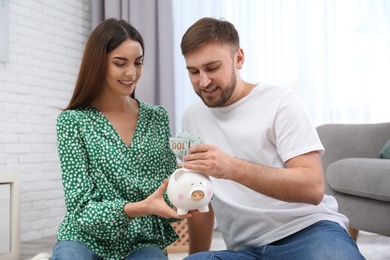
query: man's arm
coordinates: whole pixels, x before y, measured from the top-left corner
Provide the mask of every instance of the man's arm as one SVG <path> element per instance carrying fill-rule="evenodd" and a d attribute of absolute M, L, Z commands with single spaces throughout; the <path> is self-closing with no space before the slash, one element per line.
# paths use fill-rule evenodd
<path fill-rule="evenodd" d="M 184 167 L 190 170 L 199 171 L 216 178 L 229 179 L 237 182 L 256 191 L 273 198 L 289 202 L 298 202 L 316 205 L 320 203 L 324 195 L 325 184 L 319 151 L 310 152 L 293 158 L 285 162 L 286 168 L 272 168 L 238 159 L 226 154 L 214 145 L 204 144 L 194 146 L 190 150 L 190 154 L 185 156 L 185 160 Z"/>
<path fill-rule="evenodd" d="M 286 168 L 272 168 L 254 164 L 238 160 L 236 165 L 243 171 L 237 171 L 235 175 L 232 176 L 232 180 L 236 181 L 244 185 L 271 197 L 288 202 L 302 202 L 316 205 L 320 203 L 324 195 L 324 178 L 320 159 L 320 155 L 317 151 L 305 154 L 292 158 L 286 162 Z"/>
<path fill-rule="evenodd" d="M 209 205 L 209 212 L 205 213 L 198 214 L 194 214 L 191 218 L 187 219 L 188 223 L 189 241 L 189 254 L 192 254 L 198 252 L 211 250 L 210 249 L 213 234 L 214 224 L 214 214 L 211 205 Z"/>

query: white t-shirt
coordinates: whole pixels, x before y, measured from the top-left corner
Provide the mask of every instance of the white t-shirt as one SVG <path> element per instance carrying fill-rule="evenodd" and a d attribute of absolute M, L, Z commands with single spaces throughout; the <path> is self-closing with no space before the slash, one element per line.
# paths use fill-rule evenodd
<path fill-rule="evenodd" d="M 230 106 L 219 108 L 209 108 L 200 101 L 186 110 L 183 117 L 183 131 L 193 132 L 201 136 L 204 143 L 214 144 L 231 156 L 266 166 L 278 168 L 285 168 L 284 162 L 294 157 L 308 152 L 317 150 L 323 153 L 324 149 L 320 141 L 315 128 L 308 116 L 301 100 L 297 93 L 293 89 L 258 84 L 248 95 Z M 316 206 L 304 203 L 290 203 L 271 198 L 248 188 L 234 181 L 212 178 L 214 193 L 212 204 L 215 214 L 218 227 L 223 236 L 228 249 L 239 249 L 268 244 L 285 237 L 321 220 L 330 220 L 338 223 L 345 228 L 348 224 L 348 219 L 343 215 L 337 212 L 338 206 L 334 197 L 325 195 L 321 203 Z"/>

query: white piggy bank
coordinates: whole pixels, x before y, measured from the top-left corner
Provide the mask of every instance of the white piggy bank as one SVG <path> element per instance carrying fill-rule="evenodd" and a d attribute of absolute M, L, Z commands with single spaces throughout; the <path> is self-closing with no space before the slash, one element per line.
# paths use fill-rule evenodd
<path fill-rule="evenodd" d="M 182 168 L 180 168 L 173 173 L 169 179 L 169 183 L 167 189 L 167 193 L 168 197 L 171 202 L 177 209 L 178 215 L 183 215 L 187 214 L 191 210 L 197 210 L 200 212 L 208 212 L 209 210 L 208 204 L 212 198 L 213 194 L 212 186 L 208 176 L 200 173 Z"/>

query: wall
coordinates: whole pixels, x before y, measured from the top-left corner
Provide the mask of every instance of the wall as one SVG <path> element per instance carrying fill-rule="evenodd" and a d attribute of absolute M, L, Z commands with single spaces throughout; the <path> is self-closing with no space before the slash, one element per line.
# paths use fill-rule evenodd
<path fill-rule="evenodd" d="M 27 241 L 55 234 L 57 228 L 65 213 L 60 167 L 56 147 L 56 135 L 55 124 L 57 115 L 69 100 L 74 87 L 85 43 L 91 30 L 91 0 L 7 0 L 9 5 L 9 62 L 0 62 L 0 172 L 15 170 L 20 171 L 21 187 L 21 241 Z"/>

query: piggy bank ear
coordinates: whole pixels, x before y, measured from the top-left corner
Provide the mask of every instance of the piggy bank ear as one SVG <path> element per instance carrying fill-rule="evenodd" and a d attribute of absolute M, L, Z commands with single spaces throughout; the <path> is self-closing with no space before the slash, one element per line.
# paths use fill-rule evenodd
<path fill-rule="evenodd" d="M 173 174 L 174 180 L 177 181 L 178 181 L 178 180 L 185 172 L 182 168 L 181 169 L 177 169 Z"/>

